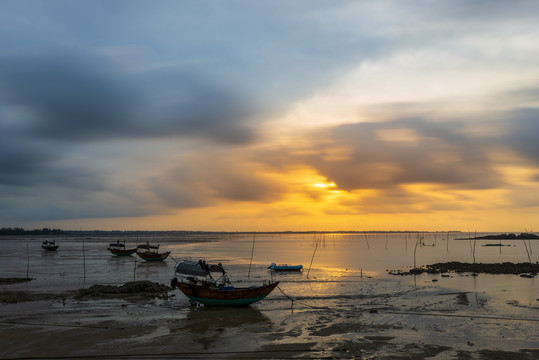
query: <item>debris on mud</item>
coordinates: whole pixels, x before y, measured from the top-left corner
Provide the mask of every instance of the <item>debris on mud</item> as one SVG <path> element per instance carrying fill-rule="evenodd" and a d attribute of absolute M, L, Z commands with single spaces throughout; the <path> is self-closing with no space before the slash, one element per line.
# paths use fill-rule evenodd
<path fill-rule="evenodd" d="M 34 280 L 33 278 L 0 278 L 0 285 L 13 284 L 26 282 Z"/>
<path fill-rule="evenodd" d="M 65 295 L 63 294 L 39 293 L 37 292 L 21 291 L 2 291 L 0 294 L 0 303 L 11 304 L 22 302 L 38 301 L 47 300 L 65 300 Z"/>
<path fill-rule="evenodd" d="M 457 295 L 457 304 L 460 305 L 469 305 L 470 303 L 466 293 L 464 292 L 462 292 Z"/>

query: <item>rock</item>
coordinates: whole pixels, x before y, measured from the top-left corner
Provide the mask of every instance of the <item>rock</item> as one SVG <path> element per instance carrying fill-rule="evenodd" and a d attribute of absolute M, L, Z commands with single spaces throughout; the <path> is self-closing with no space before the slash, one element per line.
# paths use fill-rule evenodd
<path fill-rule="evenodd" d="M 86 289 L 79 289 L 74 298 L 78 300 L 86 298 L 121 298 L 144 299 L 165 296 L 171 289 L 170 287 L 149 281 L 146 280 L 142 281 L 133 281 L 120 286 L 106 285 L 94 285 Z"/>

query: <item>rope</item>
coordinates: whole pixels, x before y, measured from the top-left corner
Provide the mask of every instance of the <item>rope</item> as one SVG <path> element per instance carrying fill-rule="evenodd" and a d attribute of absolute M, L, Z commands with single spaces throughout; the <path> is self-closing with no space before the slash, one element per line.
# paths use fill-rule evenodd
<path fill-rule="evenodd" d="M 267 354 L 273 357 L 273 354 L 283 354 L 290 353 L 291 355 L 284 357 L 279 356 L 278 359 L 297 359 L 297 357 L 292 355 L 293 354 L 309 353 L 314 354 L 320 353 L 326 351 L 321 349 L 307 349 L 285 349 L 233 351 L 222 351 L 186 352 L 152 353 L 126 354 L 112 354 L 86 355 L 50 356 L 35 356 L 21 357 L 1 358 L 8 360 L 24 360 L 67 359 L 101 359 L 105 358 L 110 359 L 133 359 L 164 358 L 182 358 L 191 359 L 200 357 L 203 358 L 208 358 L 209 355 L 214 356 L 241 356 L 241 358 L 247 358 L 240 355 L 246 355 Z M 319 357 L 315 357 L 312 359 L 319 359 Z"/>
<path fill-rule="evenodd" d="M 179 262 L 179 260 L 175 258 L 172 254 L 172 253 L 168 256 L 171 258 L 177 263 Z"/>
<path fill-rule="evenodd" d="M 293 298 L 287 294 L 277 285 L 277 287 L 285 297 L 287 297 L 290 301 L 291 299 L 291 309 L 293 309 L 294 302 L 295 302 L 304 306 L 306 306 L 315 309 L 332 309 L 329 307 L 325 307 L 313 306 L 297 300 Z"/>
<path fill-rule="evenodd" d="M 539 319 L 535 318 L 514 318 L 494 316 L 483 315 L 467 314 L 469 315 L 463 314 L 454 314 L 432 313 L 406 312 L 405 311 L 384 311 L 391 314 L 410 315 L 421 316 L 446 317 L 471 318 L 486 319 L 497 320 L 516 321 L 539 322 Z"/>
<path fill-rule="evenodd" d="M 111 329 L 116 330 L 122 330 L 126 328 L 124 327 L 112 327 L 106 326 L 88 325 L 66 324 L 62 324 L 40 323 L 25 322 L 9 321 L 0 321 L 1 324 L 19 325 L 38 326 L 56 327 L 79 328 L 90 328 L 103 330 L 107 330 Z"/>

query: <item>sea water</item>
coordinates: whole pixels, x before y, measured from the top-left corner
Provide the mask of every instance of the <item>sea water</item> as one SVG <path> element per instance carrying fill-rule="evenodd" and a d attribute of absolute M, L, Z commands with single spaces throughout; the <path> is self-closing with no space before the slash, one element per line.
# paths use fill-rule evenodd
<path fill-rule="evenodd" d="M 485 235 L 454 232 L 420 233 L 338 233 L 332 234 L 310 233 L 246 233 L 200 234 L 164 232 L 147 234 L 59 236 L 47 239 L 56 241 L 60 248 L 55 252 L 47 252 L 41 249 L 42 237 L 6 237 L 0 240 L 3 250 L 0 255 L 0 277 L 28 277 L 36 279 L 26 284 L 9 285 L 10 289 L 18 288 L 44 292 L 57 292 L 100 284 L 118 285 L 135 280 L 147 280 L 168 284 L 173 276 L 175 263 L 182 259 L 204 259 L 208 262 L 222 262 L 233 280 L 254 283 L 276 277 L 282 282 L 299 284 L 305 282 L 328 291 L 350 292 L 347 285 L 372 279 L 388 282 L 415 284 L 413 286 L 432 285 L 432 280 L 437 279 L 446 287 L 459 291 L 488 291 L 511 300 L 534 304 L 539 297 L 539 282 L 514 275 L 493 275 L 481 274 L 476 277 L 455 274 L 442 278 L 438 275 L 398 276 L 388 274 L 392 270 L 406 271 L 415 266 L 452 261 L 486 263 L 539 261 L 539 240 L 461 240 L 470 237 Z M 162 262 L 146 262 L 135 255 L 124 257 L 113 256 L 107 249 L 109 243 L 118 241 L 125 242 L 127 248 L 146 243 L 159 244 L 161 252 L 171 251 L 169 258 Z M 299 273 L 272 273 L 266 268 L 272 263 L 303 264 L 304 270 Z M 298 291 L 292 286 L 289 290 L 292 295 Z M 492 243 L 500 246 L 483 246 Z"/>
<path fill-rule="evenodd" d="M 222 263 L 236 286 L 250 286 L 270 280 L 279 281 L 279 286 L 264 300 L 253 305 L 250 311 L 234 312 L 234 319 L 242 322 L 245 316 L 255 314 L 255 320 L 264 319 L 283 332 L 280 342 L 299 341 L 343 341 L 382 333 L 406 343 L 420 340 L 428 343 L 466 349 L 473 343 L 476 348 L 517 350 L 523 348 L 539 348 L 539 340 L 536 335 L 539 328 L 539 281 L 535 278 L 523 278 L 517 275 L 469 274 L 453 274 L 390 275 L 391 270 L 406 271 L 412 267 L 450 261 L 488 263 L 537 261 L 539 257 L 539 240 L 461 240 L 470 237 L 484 235 L 453 232 L 421 233 L 253 233 L 198 233 L 166 232 L 105 235 L 85 234 L 51 237 L 60 248 L 55 252 L 46 252 L 40 248 L 43 237 L 4 237 L 0 241 L 3 250 L 0 255 L 0 277 L 31 277 L 30 282 L 0 286 L 0 291 L 32 291 L 56 293 L 88 287 L 95 284 L 120 285 L 133 280 L 147 280 L 168 285 L 174 274 L 174 264 L 182 259 L 203 259 L 210 263 Z M 107 251 L 108 244 L 118 240 L 125 243 L 127 248 L 146 243 L 159 244 L 161 252 L 170 251 L 171 255 L 164 262 L 146 262 L 136 256 L 118 257 Z M 177 289 L 164 305 L 168 316 L 172 319 L 221 316 L 223 312 L 217 314 L 193 309 L 186 297 Z M 304 265 L 303 272 L 272 272 L 267 268 L 272 262 Z M 459 297 L 466 300 L 463 305 L 458 302 Z M 504 246 L 483 246 L 487 244 Z"/>

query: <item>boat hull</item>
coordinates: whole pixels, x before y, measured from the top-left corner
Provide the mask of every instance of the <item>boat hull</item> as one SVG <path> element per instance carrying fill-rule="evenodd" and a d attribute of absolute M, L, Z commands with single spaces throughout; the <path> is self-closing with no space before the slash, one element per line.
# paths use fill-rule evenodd
<path fill-rule="evenodd" d="M 169 252 L 161 253 L 149 253 L 137 251 L 137 255 L 143 259 L 147 261 L 162 261 L 166 259 L 170 254 L 170 250 Z"/>
<path fill-rule="evenodd" d="M 120 256 L 129 256 L 135 253 L 136 251 L 136 249 L 118 249 L 108 248 L 108 249 L 113 255 Z"/>
<path fill-rule="evenodd" d="M 51 252 L 57 251 L 58 247 L 58 245 L 54 246 L 45 246 L 41 247 L 46 251 Z"/>
<path fill-rule="evenodd" d="M 244 307 L 264 299 L 277 286 L 279 282 L 274 282 L 264 286 L 245 288 L 237 288 L 229 290 L 225 290 L 210 288 L 203 285 L 199 285 L 180 282 L 177 282 L 176 285 L 190 300 L 198 302 L 208 306 Z"/>
<path fill-rule="evenodd" d="M 270 270 L 275 271 L 300 271 L 304 268 L 303 267 L 302 265 L 276 265 L 278 266 L 273 266 L 269 267 Z"/>

